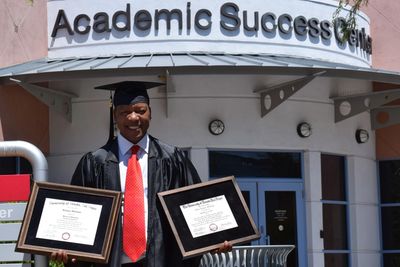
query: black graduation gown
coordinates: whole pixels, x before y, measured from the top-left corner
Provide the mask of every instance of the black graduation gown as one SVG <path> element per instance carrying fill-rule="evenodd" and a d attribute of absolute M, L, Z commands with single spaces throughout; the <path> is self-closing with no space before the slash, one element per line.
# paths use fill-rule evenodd
<path fill-rule="evenodd" d="M 200 256 L 183 261 L 181 254 L 156 194 L 162 191 L 173 189 L 192 184 L 201 182 L 196 170 L 190 161 L 180 149 L 164 143 L 150 135 L 148 162 L 148 227 L 146 257 L 145 260 L 148 267 L 175 267 L 198 266 L 200 261 Z M 96 151 L 85 154 L 80 161 L 74 173 L 71 184 L 75 185 L 121 191 L 119 174 L 118 145 L 117 139 L 115 139 Z M 93 266 L 102 266 L 117 267 L 121 266 L 122 242 L 122 231 L 121 216 L 119 216 L 109 263 L 105 265 L 99 264 L 93 264 Z M 91 264 L 79 262 L 76 264 L 71 264 L 71 266 L 90 266 Z"/>

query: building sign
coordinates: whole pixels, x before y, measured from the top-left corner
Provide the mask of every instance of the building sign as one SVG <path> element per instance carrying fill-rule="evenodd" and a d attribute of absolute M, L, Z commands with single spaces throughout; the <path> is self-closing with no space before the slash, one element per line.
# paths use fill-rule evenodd
<path fill-rule="evenodd" d="M 0 185 L 1 183 L 0 192 L 0 202 L 22 201 L 26 201 L 29 199 L 30 191 L 30 174 L 19 174 L 17 175 L 0 175 Z M 3 216 L 10 211 L 5 210 L 0 210 L 0 219 L 5 217 Z"/>
<path fill-rule="evenodd" d="M 369 35 L 369 21 L 364 17 L 358 17 L 358 28 L 352 31 L 347 41 L 343 41 L 343 35 L 340 30 L 345 18 L 339 18 L 332 22 L 332 17 L 337 7 L 334 2 L 326 0 L 308 1 L 293 0 L 279 1 L 274 0 L 236 1 L 185 1 L 179 0 L 162 2 L 158 1 L 139 1 L 119 0 L 115 1 L 99 0 L 63 0 L 48 2 L 49 17 L 48 21 L 49 43 L 49 56 L 60 56 L 105 55 L 104 50 L 111 54 L 154 52 L 152 53 L 193 52 L 197 51 L 206 52 L 248 53 L 269 53 L 294 55 L 343 62 L 344 57 L 350 64 L 361 65 L 369 64 L 372 51 L 372 39 Z"/>
<path fill-rule="evenodd" d="M 30 191 L 30 174 L 19 174 L 17 175 L 0 175 L 0 254 L 0 261 L 5 264 L 4 266 L 9 265 L 6 263 L 14 263 L 18 266 L 23 266 L 21 262 L 27 262 L 31 260 L 31 255 L 15 252 L 15 243 L 18 238 L 21 226 L 20 222 L 23 218 L 26 206 L 26 202 L 16 202 L 19 201 L 26 201 L 29 199 Z"/>

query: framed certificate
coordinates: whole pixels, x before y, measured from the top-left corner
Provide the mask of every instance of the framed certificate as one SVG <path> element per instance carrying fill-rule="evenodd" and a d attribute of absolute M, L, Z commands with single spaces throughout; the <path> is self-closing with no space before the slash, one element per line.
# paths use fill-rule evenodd
<path fill-rule="evenodd" d="M 36 254 L 50 255 L 52 252 L 62 249 L 66 251 L 69 256 L 86 261 L 104 263 L 108 262 L 110 252 L 121 205 L 121 193 L 116 191 L 107 190 L 51 183 L 35 182 L 30 197 L 25 213 L 15 251 Z"/>
<path fill-rule="evenodd" d="M 234 177 L 230 176 L 198 184 L 158 193 L 158 196 L 182 254 L 184 258 L 200 255 L 218 248 L 226 240 L 233 244 L 243 243 L 259 238 L 260 236 L 243 197 Z"/>

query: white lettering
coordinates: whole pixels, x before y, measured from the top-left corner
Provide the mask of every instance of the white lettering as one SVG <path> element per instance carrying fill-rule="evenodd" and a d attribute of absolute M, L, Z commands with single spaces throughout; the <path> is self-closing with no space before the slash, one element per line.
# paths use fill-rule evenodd
<path fill-rule="evenodd" d="M 0 212 L 0 218 L 11 218 L 11 214 L 13 211 L 13 209 L 1 209 Z"/>

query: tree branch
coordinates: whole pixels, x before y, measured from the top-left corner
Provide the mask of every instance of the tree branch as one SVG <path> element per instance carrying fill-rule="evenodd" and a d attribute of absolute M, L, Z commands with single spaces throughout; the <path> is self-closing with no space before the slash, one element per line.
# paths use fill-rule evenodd
<path fill-rule="evenodd" d="M 336 10 L 333 15 L 333 20 L 335 24 L 336 19 L 340 17 L 340 13 L 351 3 L 352 5 L 345 18 L 345 22 L 341 25 L 341 30 L 343 34 L 343 41 L 345 41 L 349 38 L 351 31 L 357 27 L 357 24 L 356 17 L 358 13 L 363 5 L 367 5 L 369 0 L 339 0 L 339 4 L 337 9 Z"/>

